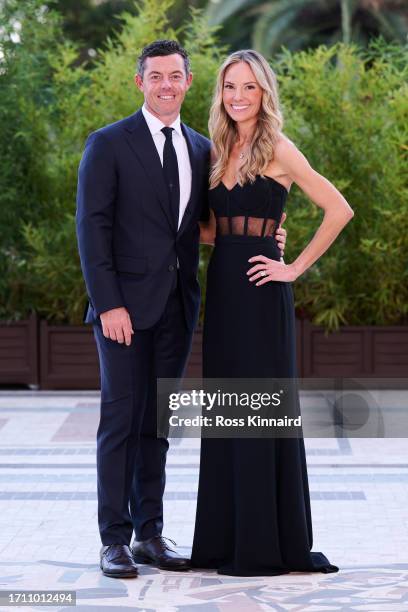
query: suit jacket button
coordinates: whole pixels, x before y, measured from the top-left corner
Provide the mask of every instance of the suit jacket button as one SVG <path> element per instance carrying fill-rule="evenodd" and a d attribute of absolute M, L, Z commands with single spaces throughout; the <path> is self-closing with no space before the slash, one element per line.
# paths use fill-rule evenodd
<path fill-rule="evenodd" d="M 172 272 L 173 270 L 174 272 L 175 266 L 173 265 L 169 265 L 168 268 L 168 270 Z"/>

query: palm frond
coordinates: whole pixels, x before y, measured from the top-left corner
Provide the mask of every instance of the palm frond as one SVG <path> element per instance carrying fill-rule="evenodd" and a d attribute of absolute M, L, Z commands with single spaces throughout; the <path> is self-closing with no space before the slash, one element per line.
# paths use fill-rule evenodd
<path fill-rule="evenodd" d="M 258 3 L 257 0 L 210 0 L 207 9 L 206 14 L 210 24 L 213 25 L 217 25 L 223 22 L 233 15 Z"/>

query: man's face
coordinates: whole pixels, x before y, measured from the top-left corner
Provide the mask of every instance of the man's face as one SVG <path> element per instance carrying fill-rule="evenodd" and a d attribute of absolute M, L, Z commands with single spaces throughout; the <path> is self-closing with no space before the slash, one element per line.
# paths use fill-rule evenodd
<path fill-rule="evenodd" d="M 143 78 L 139 73 L 135 77 L 135 82 L 139 89 L 143 92 L 146 106 L 150 112 L 165 122 L 176 118 L 179 112 L 186 93 L 190 86 L 192 81 L 192 73 L 186 74 L 185 70 L 184 61 L 181 55 L 176 53 L 168 56 L 147 57 L 145 61 Z"/>

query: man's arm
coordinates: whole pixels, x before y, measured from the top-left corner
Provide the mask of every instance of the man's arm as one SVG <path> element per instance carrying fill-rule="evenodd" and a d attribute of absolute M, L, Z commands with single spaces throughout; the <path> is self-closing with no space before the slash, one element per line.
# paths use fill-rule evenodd
<path fill-rule="evenodd" d="M 117 281 L 116 274 L 113 263 L 112 244 L 112 233 L 117 182 L 114 154 L 110 144 L 102 134 L 95 132 L 88 137 L 83 156 L 80 163 L 78 177 L 76 223 L 77 237 L 82 270 L 88 294 L 96 315 L 101 315 L 105 336 L 123 343 L 122 326 L 130 322 Z M 110 326 L 105 326 L 108 320 Z M 120 316 L 120 323 L 116 320 Z"/>

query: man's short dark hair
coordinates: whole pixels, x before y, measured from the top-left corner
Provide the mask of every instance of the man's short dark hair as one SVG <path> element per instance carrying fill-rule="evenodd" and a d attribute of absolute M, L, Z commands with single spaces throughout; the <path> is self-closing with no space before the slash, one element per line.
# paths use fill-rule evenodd
<path fill-rule="evenodd" d="M 148 57 L 169 56 L 167 55 L 179 54 L 183 58 L 186 75 L 188 75 L 190 71 L 190 63 L 188 55 L 186 51 L 177 41 L 171 40 L 157 40 L 144 47 L 138 59 L 137 67 L 137 71 L 140 76 L 143 77 L 145 66 L 145 62 Z"/>

